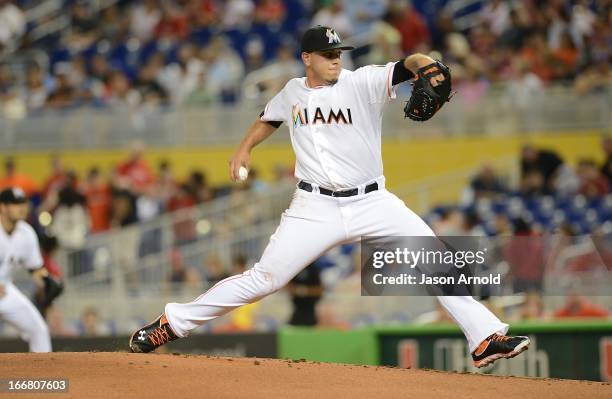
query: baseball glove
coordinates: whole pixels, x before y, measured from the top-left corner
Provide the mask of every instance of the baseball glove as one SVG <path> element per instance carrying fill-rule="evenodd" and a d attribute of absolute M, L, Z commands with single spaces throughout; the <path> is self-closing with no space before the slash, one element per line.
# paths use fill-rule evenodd
<path fill-rule="evenodd" d="M 443 106 L 445 102 L 449 101 L 453 94 L 451 87 L 451 76 L 448 67 L 439 61 L 437 61 L 419 69 L 417 73 L 416 79 L 413 84 L 413 90 L 410 98 L 407 102 L 404 108 L 404 116 L 416 121 L 422 122 L 428 120 Z M 430 81 L 431 78 L 441 74 L 444 76 L 444 80 L 434 87 Z"/>
<path fill-rule="evenodd" d="M 37 293 L 35 300 L 36 304 L 39 309 L 48 307 L 63 291 L 64 287 L 63 283 L 50 276 L 43 277 L 44 283 L 44 288 Z"/>

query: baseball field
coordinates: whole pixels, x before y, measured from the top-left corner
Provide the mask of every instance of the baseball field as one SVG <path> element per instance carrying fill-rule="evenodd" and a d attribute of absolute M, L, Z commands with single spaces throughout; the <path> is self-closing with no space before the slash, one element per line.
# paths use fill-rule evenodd
<path fill-rule="evenodd" d="M 45 354 L 0 354 L 0 374 L 4 379 L 52 377 L 68 379 L 68 393 L 53 393 L 52 397 L 91 398 L 234 398 L 238 397 L 261 398 L 279 397 L 304 398 L 368 398 L 373 397 L 396 398 L 507 398 L 612 398 L 612 386 L 608 383 L 585 381 L 494 376 L 393 368 L 272 359 L 215 357 L 165 354 L 140 355 L 124 353 L 107 353 L 103 352 L 73 353 L 66 352 Z M 52 394 L 22 394 L 18 398 L 47 396 Z"/>

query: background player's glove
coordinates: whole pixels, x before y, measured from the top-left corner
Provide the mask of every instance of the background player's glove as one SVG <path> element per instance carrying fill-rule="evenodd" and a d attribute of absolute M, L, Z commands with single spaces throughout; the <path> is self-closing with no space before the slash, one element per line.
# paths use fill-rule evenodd
<path fill-rule="evenodd" d="M 451 80 L 449 68 L 439 61 L 437 61 L 419 69 L 413 87 L 412 95 L 404 108 L 404 116 L 416 121 L 424 121 L 428 120 L 452 97 Z M 444 80 L 439 82 L 437 86 L 432 86 L 430 79 L 440 74 L 444 76 Z"/>
<path fill-rule="evenodd" d="M 64 288 L 63 283 L 50 276 L 43 277 L 44 285 L 43 289 L 36 295 L 36 304 L 39 309 L 46 308 L 62 293 Z"/>

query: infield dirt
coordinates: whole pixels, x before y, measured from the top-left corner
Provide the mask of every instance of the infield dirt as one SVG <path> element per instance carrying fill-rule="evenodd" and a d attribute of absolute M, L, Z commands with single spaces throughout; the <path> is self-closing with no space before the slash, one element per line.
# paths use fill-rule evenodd
<path fill-rule="evenodd" d="M 209 357 L 184 355 L 112 353 L 93 352 L 95 353 L 0 354 L 0 379 L 17 378 L 45 378 L 56 377 L 69 379 L 69 393 L 41 394 L 14 394 L 0 393 L 3 398 L 39 398 L 43 397 L 64 398 L 184 398 L 317 398 L 349 399 L 368 398 L 469 398 L 473 399 L 512 398 L 612 398 L 612 385 L 605 383 L 583 381 L 504 377 L 431 371 L 270 359 Z"/>

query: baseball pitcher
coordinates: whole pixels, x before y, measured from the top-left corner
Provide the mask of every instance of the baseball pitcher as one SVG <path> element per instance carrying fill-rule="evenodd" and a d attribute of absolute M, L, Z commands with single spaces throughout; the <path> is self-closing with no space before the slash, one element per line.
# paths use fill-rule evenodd
<path fill-rule="evenodd" d="M 356 240 L 363 236 L 434 236 L 433 230 L 397 197 L 385 189 L 381 151 L 382 116 L 385 105 L 396 97 L 395 85 L 410 80 L 414 83 L 413 93 L 404 110 L 406 116 L 418 121 L 425 121 L 432 117 L 451 96 L 451 75 L 443 64 L 421 54 L 414 54 L 398 62 L 366 66 L 353 71 L 342 69 L 340 57 L 342 51 L 353 48 L 343 44 L 334 29 L 318 25 L 305 32 L 301 45 L 301 56 L 306 72 L 306 77 L 292 79 L 266 106 L 259 118 L 255 120 L 230 161 L 230 177 L 238 181 L 241 168 L 249 168 L 251 150 L 276 131 L 282 123 L 287 124 L 296 158 L 295 176 L 299 179 L 294 197 L 259 261 L 250 270 L 221 281 L 190 303 L 169 303 L 162 314 L 153 322 L 136 331 L 130 338 L 129 345 L 133 352 L 149 352 L 170 341 L 187 336 L 195 328 L 238 307 L 258 300 L 280 289 L 301 270 L 326 251 L 340 243 Z M 484 306 L 470 296 L 445 296 L 437 298 L 466 336 L 476 367 L 482 367 L 500 358 L 511 358 L 528 348 L 529 338 L 521 336 L 505 336 L 509 326 L 502 322 Z"/>

